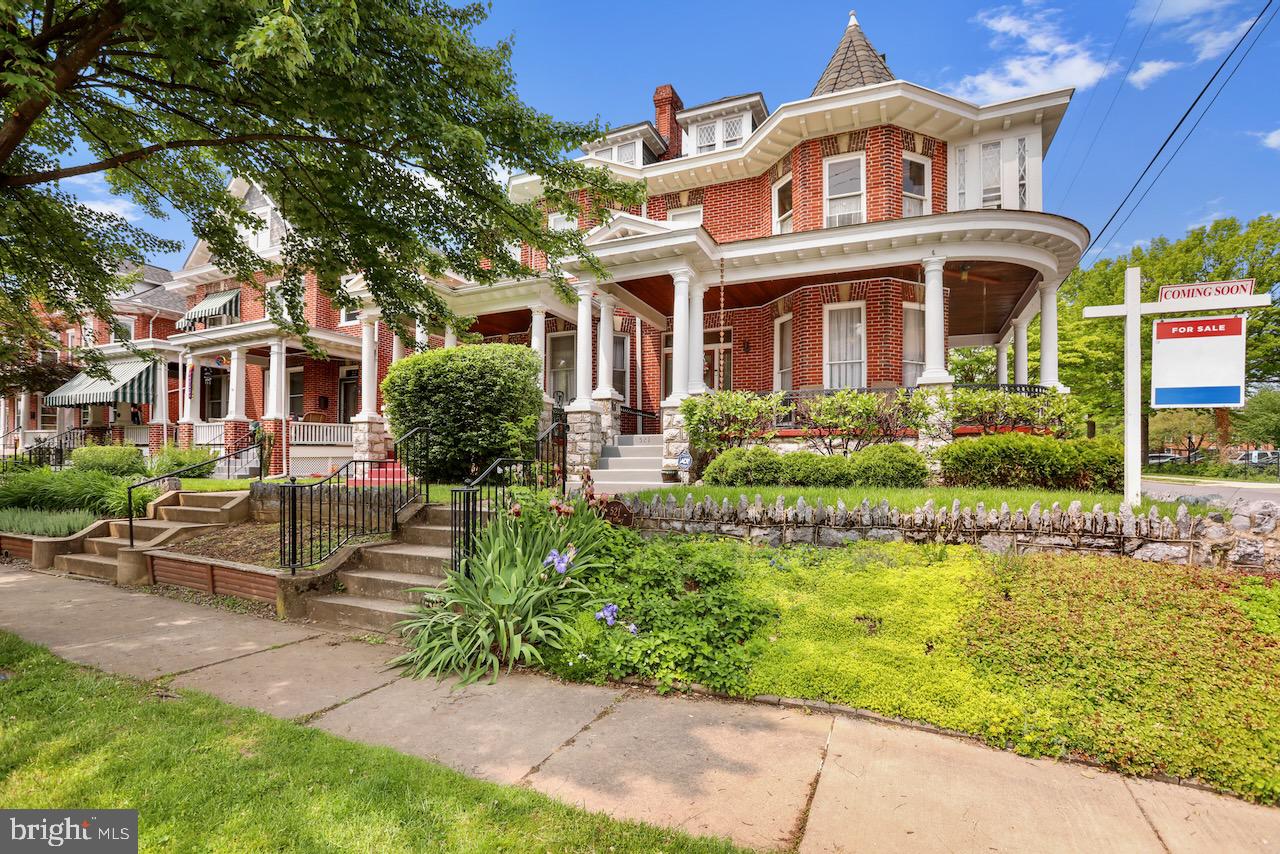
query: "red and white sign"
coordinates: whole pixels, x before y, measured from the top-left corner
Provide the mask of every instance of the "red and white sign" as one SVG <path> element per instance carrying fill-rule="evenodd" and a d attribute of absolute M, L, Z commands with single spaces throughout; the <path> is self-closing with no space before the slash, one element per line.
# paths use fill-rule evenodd
<path fill-rule="evenodd" d="M 1216 297 L 1241 296 L 1252 294 L 1255 282 L 1254 278 L 1228 281 L 1166 285 L 1160 287 L 1158 293 L 1158 301 L 1179 300 Z"/>
<path fill-rule="evenodd" d="M 1152 408 L 1211 407 L 1240 407 L 1245 399 L 1246 315 L 1221 316 L 1159 320 L 1154 322 L 1151 370 Z"/>
<path fill-rule="evenodd" d="M 1232 316 L 1206 319 L 1195 318 L 1191 319 L 1156 321 L 1156 338 L 1160 340 L 1232 336 L 1239 336 L 1243 334 L 1244 324 L 1244 316 Z"/>

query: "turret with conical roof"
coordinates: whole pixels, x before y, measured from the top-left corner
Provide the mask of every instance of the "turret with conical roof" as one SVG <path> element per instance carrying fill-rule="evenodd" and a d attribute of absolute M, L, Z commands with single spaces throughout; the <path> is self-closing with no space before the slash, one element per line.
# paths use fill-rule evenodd
<path fill-rule="evenodd" d="M 894 76 L 887 66 L 884 56 L 876 51 L 864 34 L 854 13 L 850 11 L 849 22 L 840 42 L 812 92 L 812 97 L 894 80 Z"/>

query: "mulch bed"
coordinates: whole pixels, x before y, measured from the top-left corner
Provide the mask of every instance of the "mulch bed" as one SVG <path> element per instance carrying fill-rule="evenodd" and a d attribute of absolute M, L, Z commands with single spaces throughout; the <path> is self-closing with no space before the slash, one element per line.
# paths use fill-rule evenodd
<path fill-rule="evenodd" d="M 273 568 L 279 567 L 279 526 L 274 523 L 246 522 L 227 526 L 176 544 L 165 550 L 191 555 Z"/>

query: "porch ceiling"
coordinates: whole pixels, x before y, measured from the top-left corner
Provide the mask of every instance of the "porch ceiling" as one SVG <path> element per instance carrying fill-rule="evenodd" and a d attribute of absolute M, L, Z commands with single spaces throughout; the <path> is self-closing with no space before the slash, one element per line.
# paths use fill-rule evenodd
<path fill-rule="evenodd" d="M 486 337 L 528 332 L 531 326 L 532 318 L 530 309 L 517 309 L 480 315 L 468 331 L 480 334 Z"/>

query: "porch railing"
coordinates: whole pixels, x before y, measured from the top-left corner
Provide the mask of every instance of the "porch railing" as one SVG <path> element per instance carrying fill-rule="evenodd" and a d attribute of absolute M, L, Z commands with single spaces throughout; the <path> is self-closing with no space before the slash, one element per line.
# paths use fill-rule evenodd
<path fill-rule="evenodd" d="M 1036 384 L 1021 384 L 1017 383 L 995 384 L 975 384 L 965 383 L 952 386 L 957 389 L 999 391 L 1031 397 L 1038 397 L 1049 392 L 1049 387 Z"/>
<path fill-rule="evenodd" d="M 393 458 L 386 460 L 352 460 L 327 477 L 315 483 L 299 484 L 294 477 L 280 487 L 279 555 L 281 567 L 296 570 L 320 563 L 354 538 L 393 532 L 399 528 L 398 513 L 414 501 L 429 499 L 429 433 L 425 427 L 417 427 L 395 441 Z"/>
<path fill-rule="evenodd" d="M 126 445 L 145 446 L 149 444 L 150 429 L 148 425 L 134 425 L 130 424 L 123 427 L 123 438 Z"/>
<path fill-rule="evenodd" d="M 505 458 L 497 459 L 478 475 L 460 487 L 451 489 L 451 562 L 455 571 L 473 553 L 476 539 L 487 519 L 488 514 L 507 509 L 511 500 L 511 490 L 515 488 L 550 488 L 564 495 L 566 491 L 568 424 L 563 420 L 556 420 L 536 440 L 533 457 L 525 459 Z"/>
<path fill-rule="evenodd" d="M 349 423 L 332 423 L 290 422 L 290 444 L 295 445 L 351 445 L 353 441 L 353 425 Z"/>
<path fill-rule="evenodd" d="M 193 424 L 193 444 L 199 446 L 220 446 L 224 444 L 224 425 L 220 422 Z"/>

